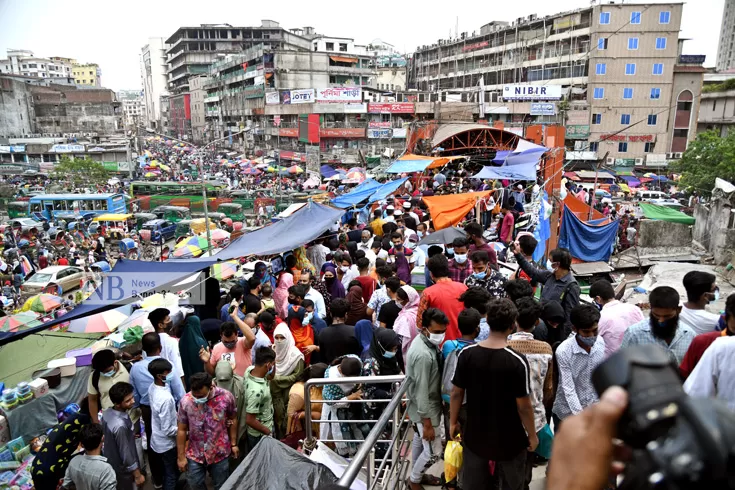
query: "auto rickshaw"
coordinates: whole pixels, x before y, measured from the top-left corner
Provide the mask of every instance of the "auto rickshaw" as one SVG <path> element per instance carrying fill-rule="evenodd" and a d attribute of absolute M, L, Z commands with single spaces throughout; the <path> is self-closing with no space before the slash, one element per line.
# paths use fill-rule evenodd
<path fill-rule="evenodd" d="M 180 206 L 159 206 L 152 211 L 159 219 L 164 219 L 172 222 L 177 223 L 182 220 L 187 219 L 191 219 L 191 214 L 189 208 L 184 207 Z"/>
<path fill-rule="evenodd" d="M 178 240 L 184 237 L 191 235 L 191 230 L 190 226 L 193 220 L 187 220 L 182 220 L 177 223 L 176 224 L 175 239 L 178 243 Z"/>
<path fill-rule="evenodd" d="M 133 215 L 136 222 L 136 227 L 137 231 L 140 231 L 145 223 L 152 220 L 157 219 L 157 215 L 152 213 L 136 213 Z"/>
<path fill-rule="evenodd" d="M 10 219 L 28 217 L 29 203 L 21 201 L 15 201 L 7 203 L 7 208 L 8 214 Z"/>
<path fill-rule="evenodd" d="M 136 245 L 135 241 L 129 238 L 124 238 L 118 243 L 120 255 L 126 258 L 134 260 L 138 259 L 139 255 L 139 251 Z"/>
<path fill-rule="evenodd" d="M 219 212 L 208 212 L 208 216 L 210 220 L 211 221 L 215 223 L 220 223 L 222 219 L 226 218 L 226 214 Z M 191 218 L 198 219 L 204 219 L 204 213 L 194 213 Z"/>
<path fill-rule="evenodd" d="M 222 203 L 217 208 L 219 213 L 225 213 L 226 217 L 230 218 L 234 221 L 240 221 L 244 218 L 243 211 L 243 205 L 236 203 Z"/>

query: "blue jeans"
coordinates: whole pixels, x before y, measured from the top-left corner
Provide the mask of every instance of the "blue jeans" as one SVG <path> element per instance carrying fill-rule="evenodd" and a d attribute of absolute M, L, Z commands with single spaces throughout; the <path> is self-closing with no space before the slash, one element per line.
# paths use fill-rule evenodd
<path fill-rule="evenodd" d="M 205 483 L 206 473 L 208 469 L 213 481 L 213 486 L 214 490 L 219 490 L 223 485 L 229 476 L 229 459 L 226 458 L 219 462 L 210 465 L 198 463 L 187 458 L 188 466 L 188 473 L 187 478 L 189 486 L 192 490 L 208 490 Z"/>
<path fill-rule="evenodd" d="M 175 490 L 179 475 L 179 472 L 177 464 L 177 448 L 175 447 L 163 453 L 156 453 L 162 466 L 163 474 L 162 485 L 164 490 Z"/>
<path fill-rule="evenodd" d="M 264 433 L 259 436 L 252 436 L 251 434 L 247 433 L 246 434 L 248 445 L 248 449 L 247 454 L 249 454 L 255 447 L 258 443 L 264 436 Z"/>

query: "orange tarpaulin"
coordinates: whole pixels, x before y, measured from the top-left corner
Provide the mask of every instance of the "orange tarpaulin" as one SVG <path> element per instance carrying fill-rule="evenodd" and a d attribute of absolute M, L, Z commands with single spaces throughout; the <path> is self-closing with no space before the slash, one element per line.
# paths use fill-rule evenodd
<path fill-rule="evenodd" d="M 494 191 L 484 191 L 482 192 L 477 192 L 437 196 L 423 197 L 423 200 L 427 205 L 434 224 L 435 231 L 459 224 L 473 208 L 479 199 L 483 198 L 491 194 Z"/>
<path fill-rule="evenodd" d="M 442 167 L 451 161 L 457 159 L 466 158 L 463 156 L 435 157 L 419 155 L 411 154 L 406 154 L 397 159 L 398 161 L 413 160 L 432 160 L 434 161 L 425 168 L 432 169 Z"/>
<path fill-rule="evenodd" d="M 336 62 L 353 63 L 357 63 L 358 59 L 353 57 L 339 56 L 330 56 L 331 60 Z"/>
<path fill-rule="evenodd" d="M 590 208 L 587 204 L 578 199 L 570 193 L 568 193 L 564 200 L 564 205 L 570 209 L 580 220 L 586 222 L 590 220 L 595 220 L 605 218 L 605 216 L 594 208 Z M 590 209 L 592 209 L 592 214 L 590 219 Z"/>

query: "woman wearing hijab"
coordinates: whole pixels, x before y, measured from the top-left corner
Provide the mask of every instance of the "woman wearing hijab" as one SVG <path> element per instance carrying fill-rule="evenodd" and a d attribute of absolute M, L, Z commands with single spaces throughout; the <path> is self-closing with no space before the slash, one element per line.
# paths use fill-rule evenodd
<path fill-rule="evenodd" d="M 202 361 L 199 356 L 199 352 L 201 348 L 207 349 L 208 345 L 201 328 L 200 320 L 198 316 L 192 315 L 186 318 L 183 329 L 179 341 L 179 348 L 186 386 L 187 392 L 189 389 L 189 379 L 194 373 L 206 372 Z"/>
<path fill-rule="evenodd" d="M 307 316 L 305 308 L 299 305 L 289 304 L 287 320 L 286 324 L 293 336 L 297 348 L 303 353 L 307 347 L 315 345 L 315 334 Z M 311 356 L 310 350 L 304 354 L 305 363 L 309 365 Z"/>
<path fill-rule="evenodd" d="M 346 298 L 349 304 L 349 309 L 346 316 L 345 322 L 349 325 L 356 325 L 361 320 L 368 320 L 371 318 L 367 313 L 367 306 L 363 299 L 362 288 L 358 281 L 354 281 L 349 284 L 349 291 Z"/>
<path fill-rule="evenodd" d="M 376 328 L 372 336 L 368 356 L 363 363 L 362 376 L 384 376 L 401 374 L 404 370 L 401 338 L 394 330 L 383 328 Z M 393 394 L 393 383 L 383 384 L 365 384 L 365 390 L 364 399 L 390 399 Z M 366 403 L 367 415 L 376 420 L 380 416 L 385 405 L 381 403 Z"/>
<path fill-rule="evenodd" d="M 284 271 L 280 274 L 277 287 L 273 293 L 273 300 L 274 298 L 276 312 L 279 318 L 284 319 L 288 316 L 288 289 L 294 285 L 294 279 L 292 274 Z"/>
<path fill-rule="evenodd" d="M 323 277 L 323 281 L 332 299 L 343 298 L 346 296 L 344 287 L 337 277 L 337 273 L 336 266 L 331 263 L 325 263 L 323 267 L 324 271 Z"/>
<path fill-rule="evenodd" d="M 361 345 L 362 353 L 361 351 L 360 357 L 364 362 L 370 355 L 370 350 L 374 328 L 371 320 L 358 320 L 355 325 L 355 334 Z"/>
<path fill-rule="evenodd" d="M 401 309 L 392 329 L 401 337 L 402 343 L 402 350 L 404 359 L 410 345 L 417 334 L 416 325 L 419 301 L 419 295 L 413 287 L 405 285 L 398 290 L 395 302 Z"/>
<path fill-rule="evenodd" d="M 274 411 L 274 424 L 278 439 L 286 436 L 286 417 L 289 391 L 304 370 L 305 366 L 304 357 L 300 349 L 296 348 L 296 343 L 290 329 L 282 323 L 276 327 L 274 334 L 274 347 L 276 355 L 276 368 L 275 375 L 269 383 Z"/>
<path fill-rule="evenodd" d="M 305 383 L 311 379 L 323 379 L 328 365 L 321 363 L 317 364 L 313 364 L 304 370 L 289 391 L 289 399 L 287 409 L 287 436 L 296 433 L 305 431 L 303 421 L 305 417 Z M 322 400 L 322 393 L 323 385 L 312 385 L 309 391 L 311 401 Z M 311 403 L 311 416 L 312 420 L 321 420 L 322 403 Z M 319 434 L 319 423 L 312 423 L 312 433 Z"/>
<path fill-rule="evenodd" d="M 254 276 L 260 279 L 261 285 L 268 284 L 275 290 L 276 288 L 276 280 L 268 271 L 267 265 L 263 261 L 256 262 L 254 269 Z"/>
<path fill-rule="evenodd" d="M 359 408 L 349 401 L 361 399 L 363 394 L 361 390 L 355 384 L 340 382 L 340 378 L 360 376 L 362 363 L 357 356 L 351 354 L 335 359 L 327 370 L 324 377 L 330 380 L 331 384 L 324 385 L 322 394 L 325 401 L 322 405 L 320 436 L 321 440 L 334 440 L 334 447 L 339 455 L 345 457 L 352 457 L 357 453 L 358 443 L 345 441 L 363 440 L 371 427 L 366 424 L 348 422 L 352 420 L 364 420 L 364 416 L 360 414 Z"/>

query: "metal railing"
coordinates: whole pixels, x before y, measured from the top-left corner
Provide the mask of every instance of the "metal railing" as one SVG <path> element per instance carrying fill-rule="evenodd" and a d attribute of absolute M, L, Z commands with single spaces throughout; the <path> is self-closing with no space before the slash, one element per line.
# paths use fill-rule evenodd
<path fill-rule="evenodd" d="M 411 443 L 406 440 L 411 432 L 407 415 L 410 400 L 405 397 L 410 382 L 402 374 L 393 376 L 347 377 L 338 379 L 339 383 L 335 383 L 336 379 L 313 379 L 306 382 L 305 389 L 305 427 L 306 437 L 304 448 L 306 452 L 315 447 L 316 441 L 312 429 L 312 423 L 338 423 L 342 420 L 311 421 L 311 403 L 335 403 L 329 400 L 311 400 L 309 391 L 311 386 L 321 386 L 331 384 L 374 384 L 399 383 L 391 399 L 340 400 L 339 403 L 350 403 L 367 404 L 382 403 L 387 404 L 378 420 L 347 420 L 343 422 L 375 424 L 364 440 L 348 440 L 320 439 L 322 443 L 337 442 L 351 442 L 361 444 L 337 483 L 340 488 L 350 488 L 362 468 L 366 469 L 368 490 L 404 489 L 409 458 L 400 457 Z M 387 444 L 384 456 L 376 461 L 376 444 Z M 380 439 L 388 423 L 391 423 L 391 439 Z"/>

